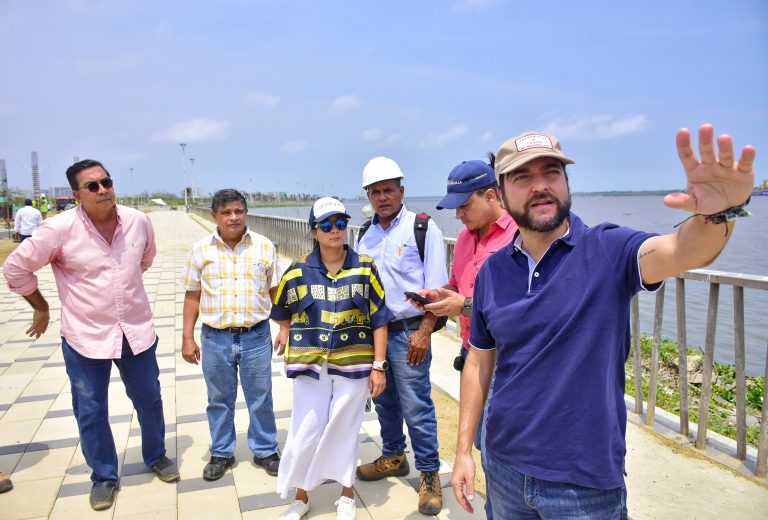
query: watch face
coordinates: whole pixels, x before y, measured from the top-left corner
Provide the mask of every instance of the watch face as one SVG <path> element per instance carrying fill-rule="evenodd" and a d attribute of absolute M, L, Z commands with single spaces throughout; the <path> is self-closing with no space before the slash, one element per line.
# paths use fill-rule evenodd
<path fill-rule="evenodd" d="M 386 360 L 385 359 L 382 363 L 382 367 L 385 371 L 389 369 L 389 362 Z"/>

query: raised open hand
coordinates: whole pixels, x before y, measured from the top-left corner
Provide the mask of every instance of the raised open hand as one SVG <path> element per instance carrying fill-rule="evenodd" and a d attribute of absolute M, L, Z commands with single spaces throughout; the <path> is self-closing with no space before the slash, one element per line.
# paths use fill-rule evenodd
<path fill-rule="evenodd" d="M 735 161 L 733 142 L 729 135 L 720 135 L 717 139 L 717 146 L 720 152 L 717 158 L 714 141 L 714 127 L 706 123 L 699 128 L 699 145 L 700 161 L 696 156 L 692 147 L 690 131 L 685 127 L 677 132 L 676 143 L 679 156 L 687 176 L 687 193 L 675 193 L 667 195 L 663 202 L 669 207 L 706 215 L 717 213 L 729 208 L 743 204 L 750 196 L 754 183 L 753 164 L 756 152 L 752 145 L 745 146 L 737 163 Z"/>

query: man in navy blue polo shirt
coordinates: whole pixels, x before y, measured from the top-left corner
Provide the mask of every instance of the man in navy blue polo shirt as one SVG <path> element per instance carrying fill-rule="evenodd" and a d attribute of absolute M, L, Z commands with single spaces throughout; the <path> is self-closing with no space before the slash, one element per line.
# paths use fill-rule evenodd
<path fill-rule="evenodd" d="M 666 195 L 664 204 L 693 213 L 673 234 L 658 236 L 606 223 L 590 228 L 570 211 L 571 198 L 565 165 L 570 164 L 556 137 L 529 131 L 504 143 L 498 153 L 495 168 L 505 207 L 520 229 L 510 245 L 491 256 L 478 273 L 472 310 L 469 351 L 462 379 L 459 432 L 452 484 L 457 501 L 468 511 L 472 510 L 475 468 L 471 456 L 472 439 L 484 402 L 494 365 L 497 373 L 487 416 L 487 484 L 493 497 L 493 514 L 498 518 L 604 518 L 627 518 L 624 470 L 626 415 L 624 400 L 624 364 L 629 352 L 629 302 L 640 290 L 657 290 L 665 279 L 677 273 L 709 264 L 727 244 L 736 218 L 750 214 L 744 209 L 754 182 L 754 148 L 747 145 L 736 163 L 731 137 L 723 135 L 717 139 L 720 155 L 716 156 L 713 126 L 704 124 L 699 131 L 700 161 L 693 152 L 689 130 L 681 129 L 677 135 L 677 149 L 687 177 L 687 192 Z"/>

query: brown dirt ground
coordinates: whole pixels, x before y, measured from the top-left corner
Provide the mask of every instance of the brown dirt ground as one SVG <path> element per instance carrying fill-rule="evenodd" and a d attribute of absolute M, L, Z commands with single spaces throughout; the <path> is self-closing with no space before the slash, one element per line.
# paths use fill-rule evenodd
<path fill-rule="evenodd" d="M 18 245 L 18 243 L 8 239 L 0 240 L 0 264 L 4 263 L 4 262 L 7 257 Z"/>
<path fill-rule="evenodd" d="M 446 393 L 434 385 L 432 387 L 432 396 L 436 410 L 438 429 L 439 455 L 442 459 L 452 464 L 455 458 L 456 452 L 456 442 L 458 429 L 459 409 L 459 403 Z M 485 475 L 482 469 L 480 458 L 480 452 L 473 448 L 472 453 L 476 468 L 475 486 L 478 493 L 485 497 L 486 489 Z M 444 493 L 451 491 L 444 489 Z"/>

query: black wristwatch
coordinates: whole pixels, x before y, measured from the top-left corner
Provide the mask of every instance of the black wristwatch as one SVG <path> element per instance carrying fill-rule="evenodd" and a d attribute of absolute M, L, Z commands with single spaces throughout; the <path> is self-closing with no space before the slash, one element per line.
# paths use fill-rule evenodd
<path fill-rule="evenodd" d="M 461 314 L 466 317 L 471 317 L 472 308 L 473 302 L 473 298 L 470 297 L 466 297 L 464 303 L 462 307 Z"/>
<path fill-rule="evenodd" d="M 389 369 L 389 363 L 386 359 L 382 361 L 373 361 L 371 369 L 374 370 L 385 372 Z"/>

